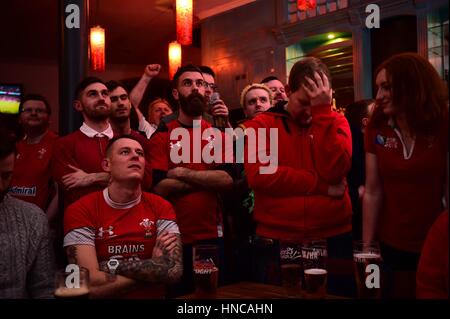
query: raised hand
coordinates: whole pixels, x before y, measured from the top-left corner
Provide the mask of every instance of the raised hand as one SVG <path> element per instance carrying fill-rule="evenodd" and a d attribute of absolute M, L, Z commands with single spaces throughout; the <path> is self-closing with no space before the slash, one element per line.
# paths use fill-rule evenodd
<path fill-rule="evenodd" d="M 146 66 L 144 72 L 145 75 L 150 78 L 156 77 L 159 73 L 161 69 L 161 65 L 159 64 L 150 64 Z"/>
<path fill-rule="evenodd" d="M 211 115 L 216 116 L 227 116 L 229 115 L 229 111 L 228 108 L 223 101 L 223 100 L 218 99 L 220 100 L 216 100 L 210 111 Z"/>
<path fill-rule="evenodd" d="M 314 72 L 314 80 L 306 76 L 305 79 L 309 85 L 301 84 L 310 99 L 310 106 L 321 105 L 326 105 L 326 104 L 330 105 L 332 100 L 332 90 L 329 83 L 327 76 L 323 73 Z"/>

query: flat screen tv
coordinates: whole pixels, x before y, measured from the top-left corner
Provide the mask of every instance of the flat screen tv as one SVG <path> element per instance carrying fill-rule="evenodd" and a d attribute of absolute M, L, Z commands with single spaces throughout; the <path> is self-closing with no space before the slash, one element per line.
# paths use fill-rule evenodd
<path fill-rule="evenodd" d="M 19 113 L 19 107 L 22 95 L 23 94 L 22 85 L 18 84 L 8 84 L 0 83 L 0 113 L 15 114 Z"/>

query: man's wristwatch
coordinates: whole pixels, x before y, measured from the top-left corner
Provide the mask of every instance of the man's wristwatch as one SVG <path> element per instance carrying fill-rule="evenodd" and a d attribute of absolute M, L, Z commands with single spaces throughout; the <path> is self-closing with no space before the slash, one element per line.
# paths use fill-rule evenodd
<path fill-rule="evenodd" d="M 110 274 L 115 275 L 116 269 L 117 269 L 119 265 L 119 261 L 118 260 L 113 258 L 108 261 L 107 264 Z"/>

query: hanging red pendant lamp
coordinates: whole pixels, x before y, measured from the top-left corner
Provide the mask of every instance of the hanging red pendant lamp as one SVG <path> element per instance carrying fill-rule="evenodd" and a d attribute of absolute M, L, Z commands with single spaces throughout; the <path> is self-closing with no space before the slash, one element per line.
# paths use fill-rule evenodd
<path fill-rule="evenodd" d="M 193 14 L 193 0 L 176 0 L 176 20 L 177 42 L 183 45 L 188 45 L 192 44 L 192 36 Z"/>
<path fill-rule="evenodd" d="M 91 66 L 92 70 L 101 72 L 105 71 L 105 29 L 99 26 L 97 26 L 90 29 L 90 54 Z"/>
<path fill-rule="evenodd" d="M 173 77 L 177 70 L 181 65 L 181 56 L 182 58 L 181 45 L 176 41 L 169 43 L 168 57 L 169 55 L 169 73 L 170 79 L 173 79 Z"/>

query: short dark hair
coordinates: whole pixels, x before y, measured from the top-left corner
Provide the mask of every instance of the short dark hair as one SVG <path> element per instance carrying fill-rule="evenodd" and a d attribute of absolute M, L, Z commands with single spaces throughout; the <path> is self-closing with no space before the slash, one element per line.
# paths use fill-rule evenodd
<path fill-rule="evenodd" d="M 314 72 L 320 72 L 324 73 L 327 77 L 331 87 L 331 76 L 328 68 L 320 59 L 313 57 L 307 57 L 302 59 L 295 63 L 290 72 L 288 81 L 289 87 L 291 92 L 296 92 L 301 86 L 301 85 L 306 83 L 305 78 L 306 76 L 314 80 Z"/>
<path fill-rule="evenodd" d="M 128 91 L 123 83 L 119 81 L 113 80 L 111 80 L 107 82 L 106 81 L 105 85 L 110 92 L 114 90 L 119 87 L 122 87 L 128 94 Z"/>
<path fill-rule="evenodd" d="M 77 86 L 75 90 L 75 99 L 79 99 L 81 93 L 85 88 L 94 83 L 101 83 L 105 85 L 104 81 L 97 77 L 90 76 L 85 78 L 77 85 Z"/>
<path fill-rule="evenodd" d="M 23 111 L 23 107 L 26 101 L 35 100 L 43 102 L 45 105 L 48 115 L 51 115 L 51 108 L 49 103 L 47 99 L 43 96 L 39 94 L 26 94 L 22 99 L 19 106 L 19 113 L 22 113 Z"/>
<path fill-rule="evenodd" d="M 204 73 L 211 75 L 214 79 L 215 77 L 215 72 L 208 66 L 200 66 L 199 68 L 203 74 Z"/>
<path fill-rule="evenodd" d="M 8 156 L 15 153 L 16 149 L 15 146 L 15 142 L 14 135 L 9 132 L 8 130 L 1 128 L 0 129 L 0 138 L 2 142 L 0 144 L 0 160 L 4 159 Z"/>
<path fill-rule="evenodd" d="M 260 83 L 263 84 L 267 83 L 274 80 L 277 80 L 281 82 L 278 77 L 271 75 L 272 76 L 268 76 L 261 81 Z"/>
<path fill-rule="evenodd" d="M 123 134 L 125 135 L 121 135 L 113 137 L 108 143 L 106 149 L 106 155 L 109 156 L 112 148 L 113 144 L 117 141 L 124 138 L 133 140 L 139 143 L 140 146 L 144 149 L 142 144 L 141 143 L 137 138 L 133 136 L 128 134 Z"/>
<path fill-rule="evenodd" d="M 371 99 L 367 99 L 365 100 L 360 100 L 352 103 L 348 105 L 345 109 L 345 114 L 344 114 L 350 126 L 355 127 L 361 127 L 363 118 L 368 117 L 369 113 L 369 105 L 375 101 Z"/>
<path fill-rule="evenodd" d="M 178 68 L 173 78 L 173 87 L 176 88 L 177 88 L 178 84 L 178 80 L 181 75 L 186 72 L 197 72 L 201 74 L 203 73 L 201 69 L 199 67 L 192 64 L 187 64 L 183 66 Z"/>

